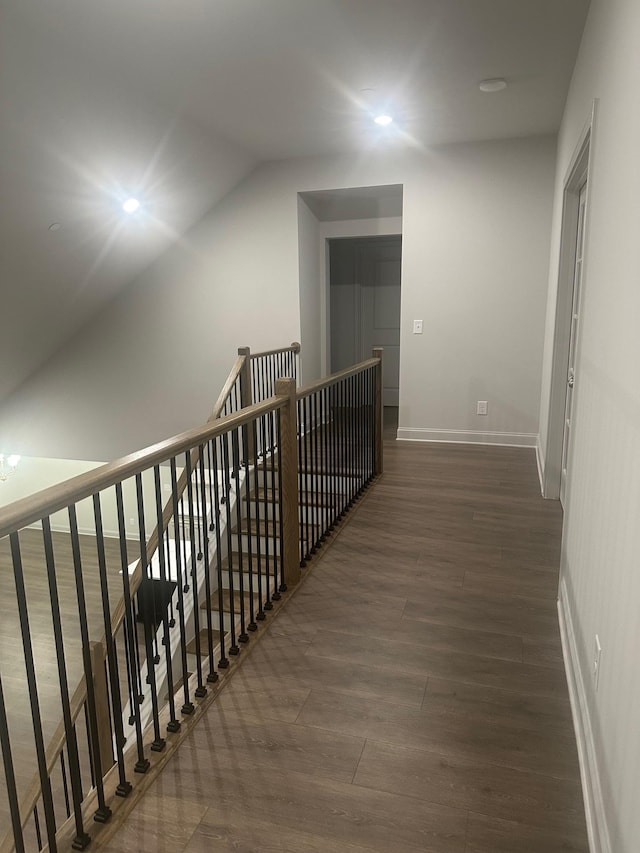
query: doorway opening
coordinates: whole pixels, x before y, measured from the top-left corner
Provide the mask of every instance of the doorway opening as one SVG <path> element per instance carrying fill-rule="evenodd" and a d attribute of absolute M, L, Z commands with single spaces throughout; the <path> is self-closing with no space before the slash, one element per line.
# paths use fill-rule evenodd
<path fill-rule="evenodd" d="M 557 298 L 547 444 L 543 483 L 544 498 L 559 499 L 564 507 L 568 492 L 572 435 L 575 431 L 574 416 L 574 395 L 579 382 L 577 359 L 580 324 L 581 295 L 586 244 L 585 240 L 588 204 L 588 184 L 591 129 L 590 123 L 572 160 L 565 183 L 561 237 L 560 262 Z"/>
<path fill-rule="evenodd" d="M 383 401 L 385 409 L 385 431 L 389 437 L 395 437 L 399 407 L 402 235 L 329 239 L 329 339 L 330 371 L 335 372 L 371 357 L 374 346 L 384 348 L 383 373 Z"/>

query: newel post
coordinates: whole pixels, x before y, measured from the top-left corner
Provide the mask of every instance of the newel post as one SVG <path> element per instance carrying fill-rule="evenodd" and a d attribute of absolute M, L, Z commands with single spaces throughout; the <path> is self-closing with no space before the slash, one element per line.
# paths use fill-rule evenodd
<path fill-rule="evenodd" d="M 375 475 L 381 475 L 383 471 L 383 435 L 384 417 L 383 394 L 383 348 L 373 348 L 372 357 L 380 360 L 376 367 L 375 380 L 375 392 L 374 407 L 375 429 L 374 437 L 375 445 Z"/>
<path fill-rule="evenodd" d="M 97 746 L 99 751 L 101 766 L 104 775 L 114 764 L 109 707 L 109 697 L 105 667 L 105 649 L 102 643 L 91 641 L 89 644 L 95 701 L 98 742 Z"/>
<path fill-rule="evenodd" d="M 238 356 L 243 356 L 244 360 L 240 373 L 240 389 L 241 407 L 244 408 L 251 406 L 253 402 L 250 351 L 250 347 L 242 347 L 238 349 Z M 255 425 L 252 421 L 243 431 L 246 438 L 245 459 L 248 466 L 255 462 L 254 454 L 255 446 Z"/>
<path fill-rule="evenodd" d="M 300 579 L 299 540 L 298 480 L 297 425 L 297 401 L 295 380 L 291 378 L 282 378 L 275 381 L 276 397 L 286 398 L 287 403 L 280 411 L 279 475 L 281 483 L 281 510 L 283 523 L 281 547 L 282 551 L 284 582 L 287 587 L 296 585 Z"/>

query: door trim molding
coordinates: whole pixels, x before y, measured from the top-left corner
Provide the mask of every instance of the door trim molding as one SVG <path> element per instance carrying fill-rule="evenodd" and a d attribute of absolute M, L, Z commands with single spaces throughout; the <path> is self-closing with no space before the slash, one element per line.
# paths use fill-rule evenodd
<path fill-rule="evenodd" d="M 547 430 L 546 451 L 540 467 L 543 475 L 542 494 L 547 499 L 559 499 L 561 483 L 567 373 L 574 278 L 575 250 L 575 237 L 577 230 L 580 188 L 587 179 L 587 196 L 584 229 L 584 247 L 583 276 L 587 261 L 588 245 L 590 186 L 589 177 L 591 170 L 594 128 L 598 101 L 594 101 L 590 118 L 581 133 L 567 170 L 564 182 L 562 212 L 559 267 L 556 291 L 556 306 L 553 339 L 553 347 Z"/>

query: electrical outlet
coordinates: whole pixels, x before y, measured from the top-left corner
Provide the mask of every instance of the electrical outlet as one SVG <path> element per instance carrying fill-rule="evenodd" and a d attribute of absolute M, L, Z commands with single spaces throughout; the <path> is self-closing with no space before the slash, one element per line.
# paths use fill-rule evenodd
<path fill-rule="evenodd" d="M 129 522 L 131 526 L 134 526 L 135 524 L 135 519 L 132 517 L 130 517 Z"/>
<path fill-rule="evenodd" d="M 413 334 L 423 334 L 423 320 L 414 320 L 413 323 Z"/>
<path fill-rule="evenodd" d="M 488 415 L 488 401 L 477 401 L 477 415 Z"/>
<path fill-rule="evenodd" d="M 598 688 L 602 649 L 598 634 L 595 635 L 594 645 L 593 674 L 594 686 L 597 693 Z"/>
<path fill-rule="evenodd" d="M 171 484 L 169 483 L 165 483 L 164 486 L 164 491 L 167 493 L 171 492 Z"/>

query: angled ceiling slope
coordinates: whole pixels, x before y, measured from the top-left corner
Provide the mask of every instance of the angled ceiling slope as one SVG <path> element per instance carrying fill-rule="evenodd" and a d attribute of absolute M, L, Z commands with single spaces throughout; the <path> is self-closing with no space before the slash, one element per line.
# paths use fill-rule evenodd
<path fill-rule="evenodd" d="M 410 146 L 421 150 L 435 144 L 551 133 L 557 131 L 589 0 L 355 0 L 320 2 L 285 0 L 115 0 L 4 0 L 0 48 L 0 179 L 3 190 L 0 242 L 3 317 L 11 317 L 0 339 L 0 400 L 4 397 L 231 189 L 258 161 L 351 151 Z M 504 76 L 510 87 L 495 96 L 483 95 L 477 85 L 482 78 Z M 143 212 L 127 220 L 119 207 L 128 194 L 139 194 Z M 375 129 L 370 119 L 380 111 L 395 116 L 391 130 Z"/>

